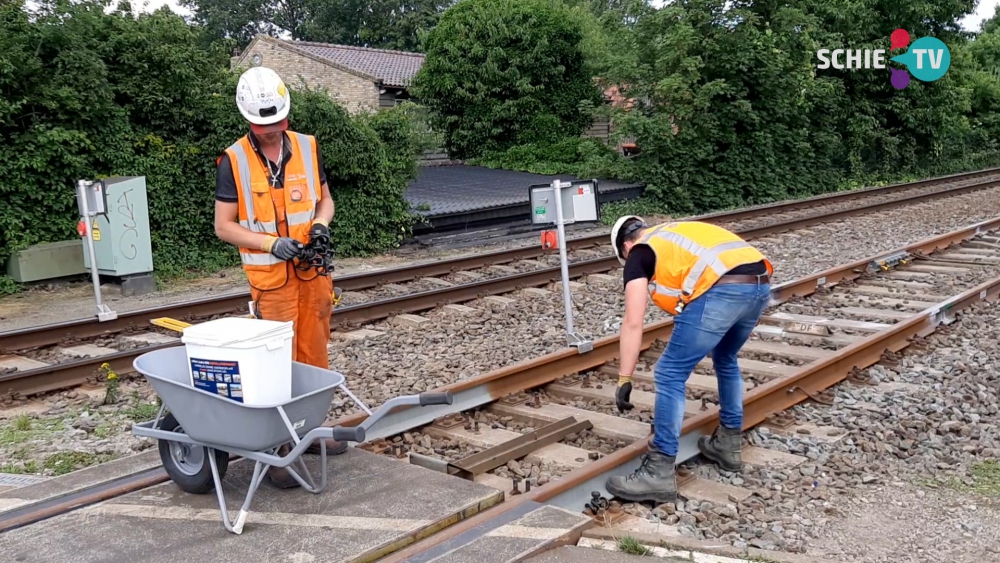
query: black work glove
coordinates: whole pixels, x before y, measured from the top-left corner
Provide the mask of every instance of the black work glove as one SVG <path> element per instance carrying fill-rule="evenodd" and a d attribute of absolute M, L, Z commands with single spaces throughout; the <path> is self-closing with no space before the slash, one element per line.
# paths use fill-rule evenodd
<path fill-rule="evenodd" d="M 282 260 L 289 260 L 298 256 L 304 247 L 299 241 L 286 237 L 276 238 L 267 251 Z"/>
<path fill-rule="evenodd" d="M 628 382 L 623 385 L 616 387 L 615 397 L 617 407 L 620 413 L 631 410 L 634 408 L 633 404 L 629 402 L 632 389 L 632 383 Z"/>
<path fill-rule="evenodd" d="M 314 223 L 311 227 L 309 234 L 310 238 L 310 242 L 318 239 L 322 237 L 325 238 L 324 244 L 329 244 L 329 227 L 320 223 Z"/>

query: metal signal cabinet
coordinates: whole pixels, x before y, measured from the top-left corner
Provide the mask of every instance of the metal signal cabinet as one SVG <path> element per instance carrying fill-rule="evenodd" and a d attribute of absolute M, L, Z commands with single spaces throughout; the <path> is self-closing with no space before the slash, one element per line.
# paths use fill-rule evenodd
<path fill-rule="evenodd" d="M 114 177 L 101 180 L 103 184 L 105 207 L 104 212 L 92 218 L 92 235 L 99 274 L 108 276 L 123 277 L 153 272 L 153 266 L 147 194 L 145 177 Z M 89 252 L 84 251 L 84 264 L 87 269 L 91 268 Z"/>

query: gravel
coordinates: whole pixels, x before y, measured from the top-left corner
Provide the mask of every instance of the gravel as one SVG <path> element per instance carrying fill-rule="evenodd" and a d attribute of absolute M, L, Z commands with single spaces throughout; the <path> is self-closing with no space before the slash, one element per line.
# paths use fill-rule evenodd
<path fill-rule="evenodd" d="M 52 476 L 137 453 L 155 446 L 154 440 L 132 436 L 130 430 L 133 423 L 153 420 L 159 407 L 156 395 L 144 380 L 121 380 L 119 384 L 117 401 L 104 405 L 105 393 L 103 389 L 74 389 L 50 395 L 43 404 L 32 405 L 42 412 L 21 415 L 0 423 L 0 472 L 34 474 Z"/>

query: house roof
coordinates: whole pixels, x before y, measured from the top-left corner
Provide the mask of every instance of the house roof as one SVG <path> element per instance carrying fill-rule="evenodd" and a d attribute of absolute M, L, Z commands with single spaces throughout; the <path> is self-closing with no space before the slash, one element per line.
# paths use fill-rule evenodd
<path fill-rule="evenodd" d="M 379 81 L 388 86 L 406 87 L 422 66 L 424 59 L 423 54 L 400 51 L 376 49 L 311 42 L 279 40 L 278 42 L 340 66 L 348 68 Z"/>

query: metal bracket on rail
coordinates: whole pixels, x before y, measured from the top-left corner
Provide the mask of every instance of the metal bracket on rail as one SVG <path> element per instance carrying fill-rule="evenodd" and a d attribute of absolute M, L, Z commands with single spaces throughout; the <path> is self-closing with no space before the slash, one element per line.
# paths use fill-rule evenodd
<path fill-rule="evenodd" d="M 952 313 L 950 313 L 951 309 L 950 305 L 932 309 L 929 313 L 930 320 L 935 324 L 949 325 L 956 321 L 957 317 Z"/>
<path fill-rule="evenodd" d="M 901 251 L 872 261 L 868 266 L 868 270 L 877 272 L 880 271 L 887 271 L 896 266 L 905 264 L 910 260 L 907 260 L 910 256 L 909 252 Z"/>
<path fill-rule="evenodd" d="M 577 348 L 579 354 L 586 353 L 593 350 L 593 342 L 586 339 L 576 332 L 572 332 L 567 335 L 568 346 Z"/>

